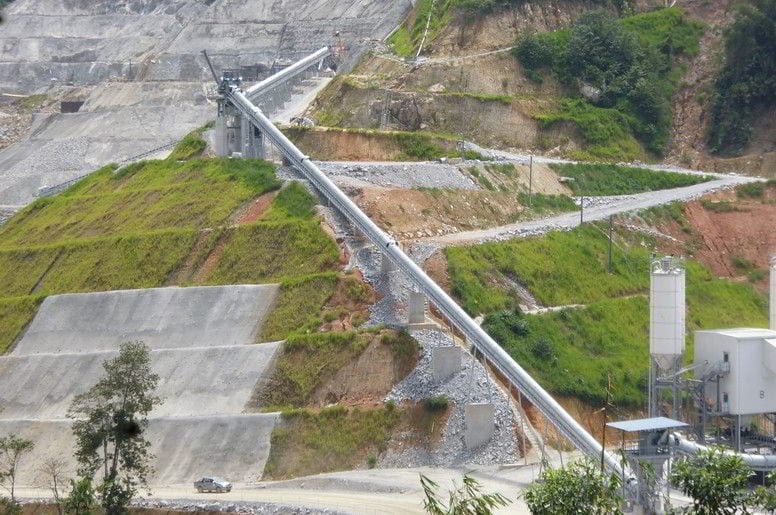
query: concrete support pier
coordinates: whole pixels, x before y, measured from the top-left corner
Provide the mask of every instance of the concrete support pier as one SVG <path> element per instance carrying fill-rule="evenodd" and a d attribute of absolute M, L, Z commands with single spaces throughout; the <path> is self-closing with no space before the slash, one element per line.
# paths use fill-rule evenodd
<path fill-rule="evenodd" d="M 434 380 L 438 382 L 442 381 L 461 371 L 462 353 L 462 349 L 456 345 L 453 346 L 439 347 L 432 348 L 431 359 L 432 357 L 432 373 Z"/>
<path fill-rule="evenodd" d="M 495 429 L 495 412 L 494 405 L 489 403 L 473 403 L 465 405 L 465 429 L 464 440 L 467 449 L 473 449 L 487 443 L 491 438 Z"/>
<path fill-rule="evenodd" d="M 381 273 L 389 273 L 398 270 L 397 266 L 384 254 L 382 254 L 381 265 Z"/>
<path fill-rule="evenodd" d="M 412 325 L 412 324 L 426 323 L 427 301 L 425 294 L 418 292 L 410 292 L 408 299 L 408 323 Z"/>

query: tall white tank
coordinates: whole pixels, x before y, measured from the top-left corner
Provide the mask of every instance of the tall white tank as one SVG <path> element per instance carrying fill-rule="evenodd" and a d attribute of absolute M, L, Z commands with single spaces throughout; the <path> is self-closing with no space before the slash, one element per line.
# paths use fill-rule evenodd
<path fill-rule="evenodd" d="M 650 354 L 656 358 L 664 357 L 668 360 L 683 355 L 685 348 L 685 269 L 683 260 L 668 256 L 651 262 L 650 300 Z"/>
<path fill-rule="evenodd" d="M 776 255 L 771 258 L 770 267 L 770 292 L 769 296 L 770 314 L 770 329 L 776 330 Z"/>

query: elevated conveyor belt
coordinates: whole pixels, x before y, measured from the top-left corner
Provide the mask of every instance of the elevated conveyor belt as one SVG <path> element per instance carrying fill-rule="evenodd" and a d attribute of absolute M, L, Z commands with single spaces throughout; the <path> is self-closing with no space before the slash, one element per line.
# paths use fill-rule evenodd
<path fill-rule="evenodd" d="M 567 438 L 579 449 L 589 456 L 601 456 L 602 446 L 517 363 L 449 296 L 418 266 L 400 249 L 399 245 L 373 222 L 305 155 L 254 105 L 238 87 L 231 86 L 224 91 L 227 99 L 278 148 L 281 152 L 315 187 L 323 195 L 403 272 L 409 277 L 451 323 L 464 334 L 467 340 L 513 385 Z M 618 474 L 622 472 L 620 460 L 610 453 L 605 451 L 604 460 L 609 470 Z"/>
<path fill-rule="evenodd" d="M 332 54 L 330 47 L 323 47 L 314 53 L 298 61 L 278 72 L 248 88 L 244 91 L 247 98 L 254 100 L 278 86 L 279 86 L 313 66 L 321 63 L 324 59 Z"/>

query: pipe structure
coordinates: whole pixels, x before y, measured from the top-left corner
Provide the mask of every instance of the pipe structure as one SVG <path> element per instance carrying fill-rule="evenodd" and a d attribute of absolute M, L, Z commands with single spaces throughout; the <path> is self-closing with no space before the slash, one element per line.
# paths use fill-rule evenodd
<path fill-rule="evenodd" d="M 298 168 L 313 185 L 323 195 L 386 256 L 403 272 L 418 285 L 445 317 L 458 328 L 478 351 L 506 378 L 522 392 L 525 397 L 549 419 L 561 434 L 589 456 L 602 457 L 602 446 L 510 356 L 449 296 L 417 265 L 401 250 L 397 242 L 387 235 L 370 219 L 305 155 L 237 88 L 231 86 L 224 94 L 242 114 L 254 123 L 293 165 Z M 603 459 L 610 472 L 631 476 L 626 466 L 610 452 L 603 452 Z"/>
<path fill-rule="evenodd" d="M 327 46 L 322 48 L 310 55 L 304 58 L 263 80 L 245 90 L 245 94 L 248 98 L 253 99 L 290 79 L 316 63 L 333 54 L 331 48 Z"/>
<path fill-rule="evenodd" d="M 731 449 L 722 449 L 724 453 L 740 457 L 748 466 L 757 471 L 771 471 L 776 469 L 776 455 L 750 454 L 737 452 Z M 708 450 L 709 447 L 687 439 L 676 433 L 672 433 L 673 442 L 678 452 L 685 455 L 694 455 L 700 452 Z"/>

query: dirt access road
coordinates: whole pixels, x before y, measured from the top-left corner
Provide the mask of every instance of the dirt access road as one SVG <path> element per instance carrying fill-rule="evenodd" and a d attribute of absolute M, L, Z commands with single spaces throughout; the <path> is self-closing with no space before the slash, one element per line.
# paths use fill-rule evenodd
<path fill-rule="evenodd" d="M 419 479 L 420 472 L 438 483 L 441 496 L 445 501 L 453 481 L 460 487 L 463 475 L 467 473 L 483 484 L 483 492 L 499 492 L 515 502 L 507 508 L 496 512 L 521 515 L 530 513 L 524 503 L 517 499 L 518 494 L 539 475 L 539 466 L 530 464 L 525 466 L 481 467 L 473 469 L 445 469 L 423 468 L 357 470 L 315 475 L 291 480 L 248 484 L 236 484 L 231 493 L 221 494 L 196 493 L 191 485 L 178 485 L 152 488 L 152 499 L 169 501 L 174 504 L 205 504 L 217 502 L 224 506 L 228 504 L 250 502 L 273 503 L 329 510 L 339 513 L 378 514 L 423 514 L 423 493 Z M 22 498 L 47 498 L 52 496 L 47 489 L 17 489 L 17 495 Z"/>
<path fill-rule="evenodd" d="M 713 176 L 715 180 L 686 187 L 612 197 L 586 197 L 583 221 L 603 220 L 612 215 L 643 209 L 676 201 L 686 201 L 694 199 L 711 192 L 727 189 L 742 184 L 764 180 L 759 178 L 734 174 L 710 173 L 670 166 L 635 163 L 627 166 L 671 173 L 678 173 Z M 576 211 L 542 219 L 515 223 L 491 228 L 468 231 L 420 239 L 423 241 L 434 242 L 445 246 L 508 239 L 533 235 L 559 229 L 570 229 L 580 224 L 580 211 Z M 499 160 L 516 162 L 522 164 L 528 162 L 530 156 L 483 148 L 467 142 L 467 148 Z M 533 155 L 534 163 L 550 164 L 555 163 L 565 163 L 574 164 L 578 162 Z"/>

